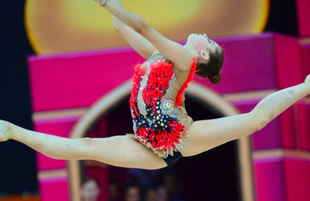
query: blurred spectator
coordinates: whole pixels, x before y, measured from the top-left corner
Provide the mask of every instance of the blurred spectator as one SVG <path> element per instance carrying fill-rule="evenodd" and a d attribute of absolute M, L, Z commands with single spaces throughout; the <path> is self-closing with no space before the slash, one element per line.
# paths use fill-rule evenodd
<path fill-rule="evenodd" d="M 119 197 L 118 183 L 117 182 L 115 179 L 111 179 L 109 182 L 109 193 L 110 201 L 118 201 Z"/>
<path fill-rule="evenodd" d="M 124 193 L 124 201 L 140 201 L 141 197 L 140 199 L 140 190 L 139 186 L 135 185 L 129 185 L 125 188 Z"/>
<path fill-rule="evenodd" d="M 167 188 L 163 186 L 159 186 L 157 189 L 157 194 L 158 198 L 157 201 L 169 201 L 168 189 Z"/>
<path fill-rule="evenodd" d="M 97 201 L 100 191 L 98 184 L 96 180 L 91 178 L 86 178 L 82 181 L 81 190 L 81 200 L 84 201 Z"/>
<path fill-rule="evenodd" d="M 143 189 L 144 188 L 146 187 L 147 188 L 156 184 L 156 181 L 159 176 L 160 175 L 161 175 L 163 170 L 162 169 L 156 170 L 147 170 L 130 168 L 127 171 L 128 176 L 127 181 L 129 183 L 134 183 L 140 186 L 142 189 L 142 191 L 147 189 Z"/>
<path fill-rule="evenodd" d="M 162 180 L 162 185 L 167 189 L 169 197 L 169 201 L 185 201 L 185 199 L 180 196 L 180 191 L 179 193 L 180 187 L 180 182 L 178 182 L 178 179 L 175 173 L 173 172 L 167 172 L 163 175 Z"/>
<path fill-rule="evenodd" d="M 150 188 L 149 188 L 145 191 L 144 200 L 145 201 L 158 201 L 158 194 L 156 189 L 152 187 Z"/>

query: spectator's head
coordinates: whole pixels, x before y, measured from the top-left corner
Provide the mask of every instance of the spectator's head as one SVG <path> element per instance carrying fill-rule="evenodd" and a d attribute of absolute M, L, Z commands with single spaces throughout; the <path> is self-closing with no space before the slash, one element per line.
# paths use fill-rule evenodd
<path fill-rule="evenodd" d="M 158 201 L 158 199 L 157 190 L 154 188 L 148 188 L 145 192 L 144 201 Z"/>
<path fill-rule="evenodd" d="M 98 195 L 99 197 L 100 190 L 98 185 L 95 179 L 90 178 L 86 178 L 82 181 L 81 190 L 81 195 L 82 201 L 97 201 Z"/>
<path fill-rule="evenodd" d="M 163 186 L 159 186 L 157 189 L 158 201 L 168 201 L 169 199 L 168 189 L 167 188 Z"/>
<path fill-rule="evenodd" d="M 177 176 L 172 172 L 168 172 L 164 174 L 162 178 L 162 185 L 166 187 L 169 193 L 175 192 L 177 189 Z"/>
<path fill-rule="evenodd" d="M 124 193 L 124 200 L 127 201 L 140 201 L 140 190 L 139 186 L 135 185 L 129 185 L 125 188 Z"/>
<path fill-rule="evenodd" d="M 109 182 L 109 193 L 110 199 L 111 201 L 118 200 L 119 193 L 118 188 L 118 184 L 116 180 L 115 179 L 111 179 Z"/>

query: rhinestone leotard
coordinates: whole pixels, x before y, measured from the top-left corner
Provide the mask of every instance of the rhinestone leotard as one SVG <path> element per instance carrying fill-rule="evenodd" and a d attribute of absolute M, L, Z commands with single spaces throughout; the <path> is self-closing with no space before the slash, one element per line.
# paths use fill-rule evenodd
<path fill-rule="evenodd" d="M 184 106 L 184 91 L 188 84 L 192 79 L 194 75 L 196 67 L 196 60 L 195 58 L 190 69 L 186 71 L 179 71 L 176 67 L 160 54 L 155 54 L 145 63 L 141 65 L 136 65 L 133 78 L 132 90 L 130 100 L 130 105 L 133 121 L 133 129 L 135 134 L 127 134 L 131 137 L 139 141 L 147 147 L 151 149 L 162 158 L 167 158 L 169 154 L 173 156 L 173 151 L 180 151 L 183 147 L 184 140 L 187 136 L 187 129 L 192 122 L 192 118 L 188 116 Z"/>

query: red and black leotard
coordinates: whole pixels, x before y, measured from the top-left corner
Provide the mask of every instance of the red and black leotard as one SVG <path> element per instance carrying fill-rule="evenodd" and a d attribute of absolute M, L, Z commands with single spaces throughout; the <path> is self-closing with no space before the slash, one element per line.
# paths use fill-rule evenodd
<path fill-rule="evenodd" d="M 184 95 L 185 89 L 194 76 L 196 65 L 196 59 L 194 59 L 192 66 L 188 71 L 180 71 L 171 63 L 167 63 L 166 59 L 160 54 L 156 54 L 149 59 L 144 66 L 142 65 L 136 65 L 133 78 L 132 90 L 130 100 L 130 106 L 133 119 L 133 124 L 134 134 L 129 134 L 129 136 L 139 141 L 146 146 L 151 149 L 162 158 L 167 158 L 169 154 L 172 155 L 174 151 L 180 151 L 183 147 L 183 140 L 188 136 L 184 136 L 184 134 L 192 122 L 192 119 L 188 116 L 184 107 Z"/>

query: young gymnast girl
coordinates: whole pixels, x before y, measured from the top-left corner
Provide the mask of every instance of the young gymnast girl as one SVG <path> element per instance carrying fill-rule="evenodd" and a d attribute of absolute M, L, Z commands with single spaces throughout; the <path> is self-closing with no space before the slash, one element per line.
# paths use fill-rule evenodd
<path fill-rule="evenodd" d="M 71 160 L 95 160 L 115 166 L 131 168 L 152 169 L 159 169 L 173 164 L 182 156 L 187 157 L 199 154 L 229 141 L 251 134 L 261 129 L 268 123 L 286 109 L 300 99 L 310 94 L 310 76 L 307 77 L 304 83 L 273 93 L 262 100 L 251 112 L 212 120 L 204 120 L 192 122 L 192 119 L 188 116 L 184 107 L 184 90 L 195 74 L 207 78 L 214 84 L 218 83 L 221 78 L 220 73 L 223 62 L 223 55 L 220 46 L 204 34 L 190 34 L 185 45 L 183 46 L 164 37 L 153 28 L 142 18 L 122 8 L 121 0 L 96 0 L 100 5 L 112 13 L 115 30 L 141 55 L 148 60 L 141 65 L 137 65 L 134 72 L 132 90 L 130 100 L 130 105 L 133 121 L 134 134 L 101 138 L 91 138 L 69 139 L 27 130 L 5 121 L 0 121 L 0 141 L 5 141 L 10 139 L 18 141 L 52 158 Z"/>

